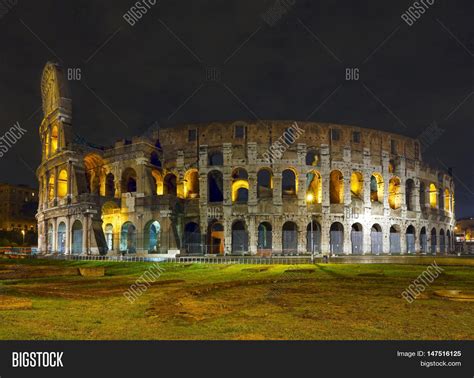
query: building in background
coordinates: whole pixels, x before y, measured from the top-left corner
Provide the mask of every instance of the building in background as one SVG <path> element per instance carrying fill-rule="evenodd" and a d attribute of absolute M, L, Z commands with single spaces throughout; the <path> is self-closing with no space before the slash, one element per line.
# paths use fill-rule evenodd
<path fill-rule="evenodd" d="M 455 236 L 456 252 L 461 253 L 465 253 L 474 254 L 474 217 L 458 219 L 455 228 Z"/>
<path fill-rule="evenodd" d="M 36 231 L 37 227 L 37 221 L 35 217 L 38 206 L 38 190 L 25 185 L 15 185 L 4 183 L 0 183 L 0 231 Z"/>

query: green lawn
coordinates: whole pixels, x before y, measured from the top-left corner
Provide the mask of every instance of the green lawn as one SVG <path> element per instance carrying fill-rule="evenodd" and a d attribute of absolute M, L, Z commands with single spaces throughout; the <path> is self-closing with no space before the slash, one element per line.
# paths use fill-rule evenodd
<path fill-rule="evenodd" d="M 474 302 L 451 301 L 434 295 L 434 291 L 442 289 L 474 290 L 474 266 L 445 266 L 442 274 L 419 299 L 409 305 L 400 294 L 426 267 L 419 265 L 356 264 L 286 265 L 241 265 L 161 264 L 165 271 L 157 281 L 132 304 L 122 294 L 153 263 L 116 263 L 33 260 L 0 260 L 0 275 L 10 272 L 27 272 L 19 278 L 0 279 L 0 304 L 15 301 L 29 303 L 24 309 L 0 310 L 0 339 L 262 339 L 474 339 Z M 87 277 L 75 276 L 30 278 L 28 272 L 79 266 L 86 267 L 105 266 L 106 277 Z"/>

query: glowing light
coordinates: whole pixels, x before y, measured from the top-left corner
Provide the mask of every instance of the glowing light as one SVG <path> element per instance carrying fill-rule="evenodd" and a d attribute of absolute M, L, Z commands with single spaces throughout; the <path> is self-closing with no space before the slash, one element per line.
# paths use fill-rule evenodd
<path fill-rule="evenodd" d="M 306 199 L 307 203 L 312 203 L 314 199 L 314 195 L 312 193 L 308 193 L 306 196 Z"/>

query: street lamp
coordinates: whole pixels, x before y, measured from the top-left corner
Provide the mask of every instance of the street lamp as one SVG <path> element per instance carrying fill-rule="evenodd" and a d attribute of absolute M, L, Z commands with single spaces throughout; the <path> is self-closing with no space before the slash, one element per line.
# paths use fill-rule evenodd
<path fill-rule="evenodd" d="M 21 230 L 22 238 L 22 243 L 24 246 L 25 238 L 25 230 L 23 230 L 25 229 Z"/>

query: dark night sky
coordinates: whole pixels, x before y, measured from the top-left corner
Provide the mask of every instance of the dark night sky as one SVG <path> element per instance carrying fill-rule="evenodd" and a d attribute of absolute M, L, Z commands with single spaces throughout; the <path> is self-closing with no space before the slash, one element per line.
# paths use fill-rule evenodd
<path fill-rule="evenodd" d="M 417 137 L 434 122 L 446 131 L 425 152 L 424 159 L 443 167 L 455 167 L 457 217 L 474 215 L 473 121 L 474 117 L 473 70 L 473 0 L 436 1 L 418 21 L 410 27 L 399 18 L 413 1 L 324 1 L 283 0 L 284 5 L 294 3 L 274 26 L 269 26 L 261 17 L 276 1 L 267 1 L 158 1 L 133 28 L 121 17 L 136 1 L 19 1 L 17 5 L 0 19 L 1 51 L 0 59 L 1 135 L 17 121 L 29 132 L 0 160 L 0 181 L 36 185 L 34 171 L 40 160 L 38 129 L 41 120 L 40 75 L 47 60 L 59 61 L 65 67 L 82 68 L 82 81 L 71 82 L 74 111 L 73 130 L 92 142 L 108 145 L 117 139 L 142 133 L 155 122 L 163 126 L 187 122 L 246 119 L 296 119 L 340 123 L 385 130 Z M 222 74 L 218 82 L 206 80 L 206 67 L 217 67 Z M 345 70 L 349 67 L 360 68 L 360 80 L 345 81 Z"/>

